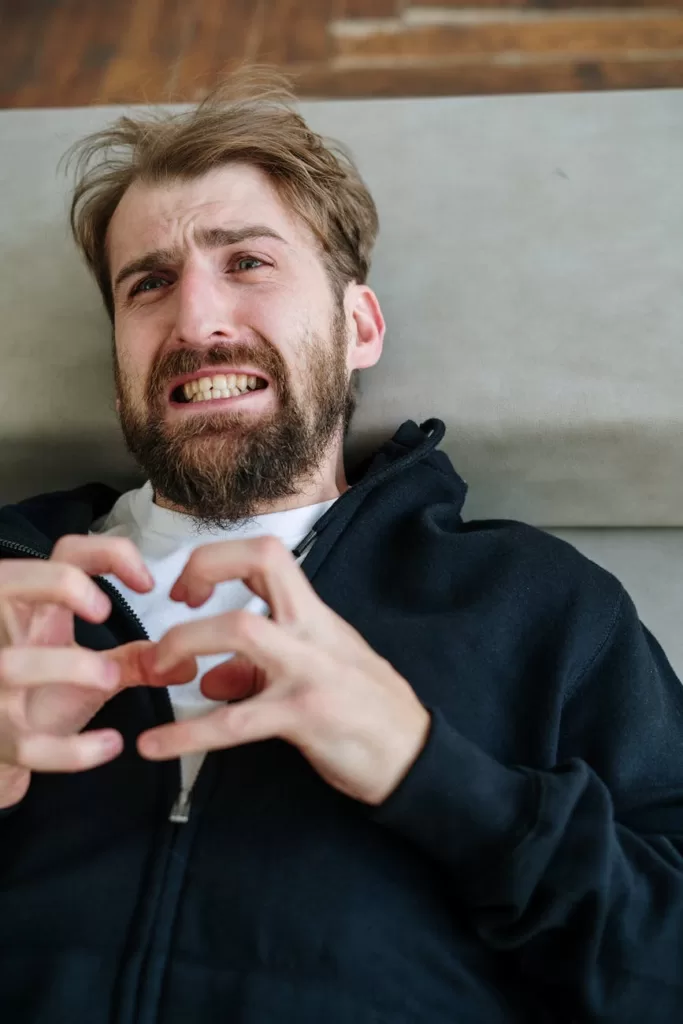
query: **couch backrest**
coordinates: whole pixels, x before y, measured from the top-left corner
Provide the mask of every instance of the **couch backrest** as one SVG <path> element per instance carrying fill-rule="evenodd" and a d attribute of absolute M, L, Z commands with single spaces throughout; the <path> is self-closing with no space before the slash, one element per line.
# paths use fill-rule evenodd
<path fill-rule="evenodd" d="M 683 270 L 683 91 L 499 98 L 309 103 L 303 107 L 313 126 L 349 144 L 378 202 L 382 226 L 372 278 L 390 323 L 385 354 L 379 368 L 368 373 L 350 447 L 356 451 L 389 434 L 401 418 L 441 416 L 449 428 L 445 447 L 471 485 L 470 514 L 512 516 L 546 526 L 683 526 Z M 0 346 L 3 400 L 0 409 L 0 495 L 3 499 L 96 476 L 121 484 L 132 475 L 114 417 L 109 359 L 109 329 L 96 292 L 73 250 L 64 221 L 69 183 L 56 165 L 70 142 L 121 114 L 117 108 L 0 112 Z"/>

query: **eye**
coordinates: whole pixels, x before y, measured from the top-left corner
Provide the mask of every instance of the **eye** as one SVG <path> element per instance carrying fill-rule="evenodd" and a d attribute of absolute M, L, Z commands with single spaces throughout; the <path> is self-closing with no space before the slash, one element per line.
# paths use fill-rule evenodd
<path fill-rule="evenodd" d="M 166 280 L 157 276 L 151 275 L 145 278 L 144 278 L 134 286 L 131 292 L 131 296 L 134 296 L 138 294 L 152 291 L 157 289 L 159 285 L 165 285 L 169 283 Z"/>
<path fill-rule="evenodd" d="M 235 259 L 231 265 L 231 270 L 241 272 L 256 269 L 265 265 L 264 261 L 252 256 L 240 256 Z"/>

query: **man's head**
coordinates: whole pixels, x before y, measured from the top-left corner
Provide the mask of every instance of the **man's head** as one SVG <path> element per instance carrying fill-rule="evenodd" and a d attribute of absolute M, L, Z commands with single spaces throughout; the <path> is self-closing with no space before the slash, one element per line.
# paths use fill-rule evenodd
<path fill-rule="evenodd" d="M 319 495 L 321 481 L 337 471 L 343 437 L 353 409 L 356 372 L 379 359 L 384 327 L 376 297 L 365 283 L 377 229 L 376 209 L 351 160 L 310 130 L 290 105 L 287 92 L 258 93 L 237 79 L 189 112 L 143 120 L 125 119 L 80 144 L 79 179 L 72 206 L 73 232 L 98 282 L 114 327 L 118 408 L 127 444 L 150 478 L 159 497 L 209 523 L 229 523 L 302 494 Z"/>

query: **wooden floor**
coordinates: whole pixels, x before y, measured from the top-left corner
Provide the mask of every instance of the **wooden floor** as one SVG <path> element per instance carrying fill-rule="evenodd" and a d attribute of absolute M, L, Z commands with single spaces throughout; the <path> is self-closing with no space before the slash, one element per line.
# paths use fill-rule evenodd
<path fill-rule="evenodd" d="M 244 62 L 273 62 L 293 74 L 299 95 L 325 97 L 485 94 L 683 86 L 683 2 L 578 0 L 484 0 L 467 4 L 453 0 L 0 0 L 0 107 L 63 106 L 141 101 L 197 100 L 224 70 Z"/>

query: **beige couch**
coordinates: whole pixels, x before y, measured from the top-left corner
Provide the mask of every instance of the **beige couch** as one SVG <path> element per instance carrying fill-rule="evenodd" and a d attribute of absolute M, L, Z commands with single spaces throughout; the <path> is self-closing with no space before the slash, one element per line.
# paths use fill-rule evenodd
<path fill-rule="evenodd" d="M 683 399 L 683 90 L 586 95 L 305 104 L 312 125 L 350 144 L 378 201 L 383 226 L 372 278 L 389 322 L 386 353 L 380 367 L 368 374 L 351 444 L 352 455 L 390 433 L 402 418 L 442 417 L 447 423 L 446 449 L 472 489 L 467 515 L 519 518 L 556 531 L 617 574 L 631 591 L 643 616 L 683 675 Z M 75 138 L 117 116 L 117 108 L 0 112 L 0 348 L 2 359 L 2 404 L 0 416 L 0 500 L 99 478 L 122 486 L 136 478 L 118 437 L 111 391 L 109 328 L 97 295 L 69 242 L 65 214 L 68 183 L 57 170 L 58 158 Z"/>

